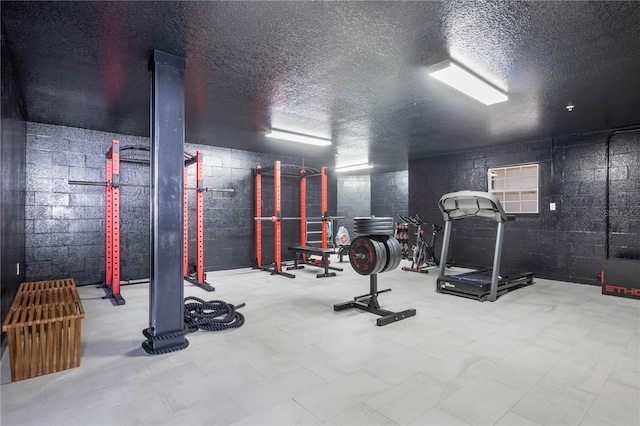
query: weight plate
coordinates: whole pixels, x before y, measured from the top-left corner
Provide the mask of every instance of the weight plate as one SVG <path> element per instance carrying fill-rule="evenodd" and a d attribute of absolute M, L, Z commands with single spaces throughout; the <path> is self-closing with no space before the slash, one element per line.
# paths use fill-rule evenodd
<path fill-rule="evenodd" d="M 386 264 L 387 260 L 387 251 L 385 245 L 381 242 L 376 240 L 372 240 L 376 246 L 378 254 L 378 260 L 376 263 L 376 268 L 373 273 L 376 274 L 381 272 L 384 268 Z"/>
<path fill-rule="evenodd" d="M 392 256 L 395 260 L 392 264 L 387 270 L 387 271 L 391 271 L 395 269 L 400 265 L 402 258 L 402 249 L 400 244 L 397 240 L 391 239 L 389 239 L 389 245 L 391 249 L 392 253 Z"/>
<path fill-rule="evenodd" d="M 393 218 L 387 217 L 355 217 L 354 219 L 356 223 L 359 222 L 377 223 L 382 222 L 389 222 L 394 223 Z"/>
<path fill-rule="evenodd" d="M 383 233 L 380 235 L 394 235 L 395 231 L 391 225 L 387 224 L 373 224 L 375 225 L 367 224 L 355 224 L 354 228 L 355 232 L 362 234 L 371 233 Z"/>
<path fill-rule="evenodd" d="M 380 246 L 379 242 L 365 236 L 359 236 L 354 239 L 351 244 L 349 250 L 349 260 L 354 270 L 361 275 L 369 275 L 377 273 L 381 268 L 379 264 L 384 256 L 384 249 Z"/>
<path fill-rule="evenodd" d="M 390 271 L 395 269 L 399 266 L 401 259 L 402 255 L 400 245 L 395 239 L 388 236 L 377 236 L 376 239 L 382 243 L 385 247 L 387 253 L 385 267 L 379 272 L 381 273 Z"/>

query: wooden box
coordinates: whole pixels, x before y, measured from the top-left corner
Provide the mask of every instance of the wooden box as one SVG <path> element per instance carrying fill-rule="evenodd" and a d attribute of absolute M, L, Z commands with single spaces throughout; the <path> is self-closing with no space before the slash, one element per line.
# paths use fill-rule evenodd
<path fill-rule="evenodd" d="M 21 283 L 1 330 L 7 332 L 7 337 L 12 381 L 17 381 L 80 366 L 81 320 L 85 315 L 73 278 L 58 280 Z"/>

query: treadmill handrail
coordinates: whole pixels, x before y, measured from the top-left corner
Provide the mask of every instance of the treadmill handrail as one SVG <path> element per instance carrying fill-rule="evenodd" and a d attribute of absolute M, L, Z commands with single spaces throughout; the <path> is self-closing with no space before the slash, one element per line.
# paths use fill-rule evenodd
<path fill-rule="evenodd" d="M 498 222 L 505 222 L 509 220 L 514 220 L 514 216 L 506 214 L 498 198 L 494 195 L 488 192 L 464 190 L 462 191 L 454 192 L 443 195 L 437 204 L 443 215 L 445 221 L 449 221 L 471 217 L 483 217 L 492 219 Z"/>

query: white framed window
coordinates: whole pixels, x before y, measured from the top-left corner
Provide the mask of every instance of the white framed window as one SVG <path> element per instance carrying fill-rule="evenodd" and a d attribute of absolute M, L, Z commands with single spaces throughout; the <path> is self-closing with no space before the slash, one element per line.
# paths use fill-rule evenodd
<path fill-rule="evenodd" d="M 535 214 L 539 213 L 539 164 L 536 163 L 493 168 L 488 169 L 488 192 L 496 196 L 501 202 L 505 212 L 515 214 Z"/>

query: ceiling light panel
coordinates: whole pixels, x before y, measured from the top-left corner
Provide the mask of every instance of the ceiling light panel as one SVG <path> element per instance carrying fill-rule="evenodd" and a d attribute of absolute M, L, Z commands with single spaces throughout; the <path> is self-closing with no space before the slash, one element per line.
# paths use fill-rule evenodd
<path fill-rule="evenodd" d="M 359 164 L 348 166 L 341 167 L 337 167 L 334 172 L 344 172 L 360 170 L 373 168 L 373 165 L 365 163 L 361 164 Z"/>
<path fill-rule="evenodd" d="M 475 99 L 487 105 L 490 105 L 508 100 L 508 96 L 479 78 L 449 60 L 432 66 L 429 75 Z"/>
<path fill-rule="evenodd" d="M 332 143 L 330 139 L 319 138 L 301 134 L 280 130 L 274 129 L 266 131 L 265 135 L 270 138 L 289 141 L 306 144 L 318 146 L 328 146 Z"/>

